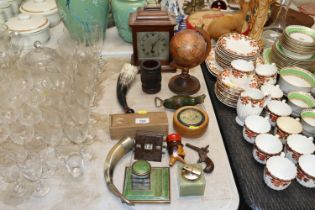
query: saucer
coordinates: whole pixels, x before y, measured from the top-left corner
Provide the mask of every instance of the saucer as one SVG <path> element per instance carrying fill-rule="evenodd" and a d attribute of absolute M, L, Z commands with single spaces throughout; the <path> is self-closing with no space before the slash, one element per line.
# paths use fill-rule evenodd
<path fill-rule="evenodd" d="M 210 73 L 215 77 L 216 77 L 222 72 L 223 72 L 224 69 L 217 63 L 215 59 L 215 56 L 214 47 L 210 52 L 206 60 L 205 61 L 207 68 L 209 72 Z"/>

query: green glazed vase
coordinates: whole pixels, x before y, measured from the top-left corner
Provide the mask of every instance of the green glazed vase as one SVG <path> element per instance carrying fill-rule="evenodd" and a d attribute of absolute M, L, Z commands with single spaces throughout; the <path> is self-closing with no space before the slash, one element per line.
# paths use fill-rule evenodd
<path fill-rule="evenodd" d="M 144 0 L 112 0 L 111 4 L 115 22 L 115 24 L 118 30 L 120 37 L 125 41 L 131 43 L 132 41 L 132 35 L 131 30 L 128 24 L 129 18 L 129 14 L 134 12 L 139 7 L 143 7 L 146 1 Z"/>
<path fill-rule="evenodd" d="M 87 35 L 91 32 L 95 33 L 95 28 L 105 37 L 106 30 L 108 21 L 107 18 L 109 10 L 109 0 L 56 0 L 57 7 L 60 15 L 62 19 L 65 26 L 73 37 L 81 41 L 87 38 L 91 38 L 91 36 Z"/>

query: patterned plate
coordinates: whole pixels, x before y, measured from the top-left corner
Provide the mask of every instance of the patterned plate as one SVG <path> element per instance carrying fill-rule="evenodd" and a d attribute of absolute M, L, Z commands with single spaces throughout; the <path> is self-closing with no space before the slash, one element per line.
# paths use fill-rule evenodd
<path fill-rule="evenodd" d="M 242 56 L 252 56 L 256 57 L 258 54 L 260 49 L 258 43 L 254 40 L 247 36 L 241 34 L 235 33 L 231 33 L 224 35 L 219 38 L 218 43 L 224 50 L 232 54 Z"/>
<path fill-rule="evenodd" d="M 216 77 L 222 72 L 223 72 L 224 69 L 216 62 L 215 58 L 214 47 L 209 54 L 209 55 L 206 60 L 205 62 L 208 70 L 212 75 Z"/>
<path fill-rule="evenodd" d="M 219 101 L 227 106 L 232 108 L 236 108 L 237 103 L 234 103 L 229 101 L 222 95 L 221 94 L 217 88 L 217 86 L 215 86 L 215 94 L 217 98 Z"/>
<path fill-rule="evenodd" d="M 286 27 L 284 32 L 286 36 L 289 40 L 291 42 L 306 46 L 315 46 L 315 30 L 304 26 L 295 25 L 291 25 L 291 26 Z"/>

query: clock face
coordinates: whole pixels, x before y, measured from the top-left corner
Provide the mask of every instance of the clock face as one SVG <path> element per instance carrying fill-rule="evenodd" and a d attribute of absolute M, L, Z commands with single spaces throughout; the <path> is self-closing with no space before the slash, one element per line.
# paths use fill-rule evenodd
<path fill-rule="evenodd" d="M 138 59 L 150 59 L 165 60 L 169 60 L 169 32 L 138 32 L 137 35 L 137 43 Z"/>
<path fill-rule="evenodd" d="M 178 114 L 178 120 L 183 124 L 188 127 L 191 126 L 198 126 L 202 124 L 205 120 L 205 118 L 203 114 L 199 111 L 195 109 L 187 108 L 189 109 L 185 109 Z"/>

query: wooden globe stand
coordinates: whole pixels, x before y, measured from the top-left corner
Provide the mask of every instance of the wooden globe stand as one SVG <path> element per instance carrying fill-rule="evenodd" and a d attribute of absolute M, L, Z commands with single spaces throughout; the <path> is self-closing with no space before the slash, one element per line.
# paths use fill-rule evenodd
<path fill-rule="evenodd" d="M 201 64 L 207 57 L 211 49 L 211 41 L 209 35 L 204 30 L 195 28 L 194 30 L 190 29 L 183 30 L 175 34 L 170 43 L 170 47 L 171 53 L 173 60 L 171 66 L 182 70 L 181 74 L 175 76 L 171 78 L 168 85 L 171 91 L 177 94 L 186 95 L 191 95 L 199 91 L 200 87 L 200 83 L 197 78 L 189 74 L 189 69 L 197 66 Z"/>
<path fill-rule="evenodd" d="M 189 68 L 182 68 L 182 73 L 171 78 L 168 85 L 171 91 L 177 94 L 190 95 L 194 94 L 199 91 L 200 87 L 200 83 L 198 79 L 195 77 L 189 74 Z"/>

